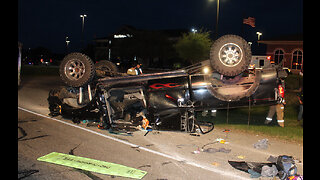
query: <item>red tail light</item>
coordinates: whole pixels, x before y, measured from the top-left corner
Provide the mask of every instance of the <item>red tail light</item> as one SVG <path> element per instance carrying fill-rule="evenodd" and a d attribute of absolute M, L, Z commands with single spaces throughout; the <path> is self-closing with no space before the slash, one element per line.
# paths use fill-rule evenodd
<path fill-rule="evenodd" d="M 283 99 L 284 97 L 284 88 L 280 85 L 278 85 L 279 94 L 280 94 Z"/>
<path fill-rule="evenodd" d="M 271 60 L 271 56 L 267 56 L 267 60 Z"/>

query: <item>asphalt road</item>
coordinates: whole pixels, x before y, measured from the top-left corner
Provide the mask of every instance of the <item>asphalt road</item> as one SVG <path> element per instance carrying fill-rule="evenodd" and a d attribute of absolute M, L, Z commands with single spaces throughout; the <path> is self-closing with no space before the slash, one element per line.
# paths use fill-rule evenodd
<path fill-rule="evenodd" d="M 22 84 L 18 91 L 18 178 L 23 179 L 126 179 L 128 178 L 118 177 L 80 170 L 68 167 L 37 161 L 37 158 L 52 152 L 57 152 L 95 159 L 103 161 L 116 163 L 146 171 L 148 172 L 144 179 L 251 179 L 249 174 L 235 169 L 228 164 L 228 160 L 240 161 L 263 162 L 268 162 L 267 160 L 270 155 L 275 156 L 286 154 L 292 156 L 299 161 L 297 164 L 299 174 L 303 174 L 303 145 L 269 138 L 269 145 L 267 149 L 254 149 L 253 144 L 266 137 L 233 132 L 232 129 L 227 136 L 223 129 L 216 128 L 213 132 L 208 134 L 199 136 L 191 136 L 187 133 L 168 131 L 153 131 L 144 137 L 145 132 L 141 131 L 136 131 L 130 136 L 112 134 L 105 130 L 100 130 L 95 127 L 88 127 L 84 124 L 74 124 L 69 120 L 59 116 L 54 118 L 48 116 L 49 111 L 47 100 L 49 89 L 64 85 L 58 77 L 49 77 L 31 77 L 22 79 Z M 211 153 L 207 152 L 193 153 L 206 144 L 214 142 L 218 138 L 224 138 L 229 144 L 222 144 L 218 143 L 206 145 L 206 148 L 220 148 L 231 149 L 230 153 L 222 152 Z"/>

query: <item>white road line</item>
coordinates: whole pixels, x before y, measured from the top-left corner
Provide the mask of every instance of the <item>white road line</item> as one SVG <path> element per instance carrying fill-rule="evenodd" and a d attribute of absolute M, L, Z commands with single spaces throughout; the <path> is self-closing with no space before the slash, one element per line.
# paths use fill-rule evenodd
<path fill-rule="evenodd" d="M 86 128 L 73 124 L 57 119 L 44 115 L 25 109 L 21 107 L 18 107 L 18 109 L 28 112 L 35 115 L 39 116 L 56 121 L 73 127 L 92 133 L 106 138 L 120 143 L 125 144 L 129 146 L 138 148 L 145 151 L 171 159 L 182 162 L 197 167 L 220 174 L 220 175 L 227 176 L 238 179 L 239 179 L 247 180 L 251 178 L 248 178 L 237 175 L 233 172 L 224 170 L 217 169 L 206 165 L 202 165 L 195 162 L 189 161 L 186 160 L 182 158 L 176 157 L 166 154 L 137 145 L 120 139 L 103 134 L 100 133 Z"/>

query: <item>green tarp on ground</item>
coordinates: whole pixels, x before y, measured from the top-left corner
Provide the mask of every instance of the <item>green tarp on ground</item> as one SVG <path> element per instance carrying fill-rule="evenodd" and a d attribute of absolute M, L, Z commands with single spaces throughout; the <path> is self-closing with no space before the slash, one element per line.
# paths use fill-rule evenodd
<path fill-rule="evenodd" d="M 118 164 L 108 162 L 82 157 L 66 154 L 56 152 L 52 152 L 52 153 L 46 155 L 38 158 L 37 160 L 66 166 L 80 169 L 98 173 L 124 177 L 140 179 L 144 177 L 147 173 L 148 172 L 137 169 L 125 166 Z"/>

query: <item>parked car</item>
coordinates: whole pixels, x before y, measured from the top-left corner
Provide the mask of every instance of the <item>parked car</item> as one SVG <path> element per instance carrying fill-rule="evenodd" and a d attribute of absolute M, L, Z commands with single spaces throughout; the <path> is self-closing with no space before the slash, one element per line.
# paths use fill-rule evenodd
<path fill-rule="evenodd" d="M 274 66 L 269 68 L 259 69 L 249 69 L 248 66 L 251 60 L 251 49 L 245 40 L 239 36 L 233 35 L 225 35 L 216 40 L 212 45 L 209 59 L 185 68 L 167 72 L 144 74 L 136 76 L 131 76 L 117 72 L 117 67 L 108 61 L 100 62 L 97 67 L 87 55 L 79 53 L 71 53 L 62 60 L 60 67 L 60 77 L 68 85 L 60 89 L 51 90 L 48 97 L 50 116 L 61 115 L 76 122 L 80 120 L 89 119 L 99 123 L 99 127 L 107 129 L 116 127 L 119 122 L 135 123 L 137 116 L 140 122 L 145 124 L 144 128 L 174 128 L 182 131 L 193 132 L 198 129 L 203 133 L 210 132 L 214 127 L 213 122 L 201 122 L 196 119 L 196 114 L 204 111 L 231 108 L 260 105 L 271 105 L 276 104 L 279 96 L 278 85 L 281 79 L 286 77 L 286 73 L 278 73 L 283 70 Z"/>

